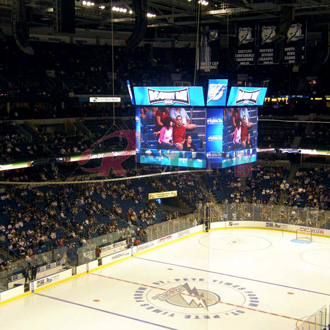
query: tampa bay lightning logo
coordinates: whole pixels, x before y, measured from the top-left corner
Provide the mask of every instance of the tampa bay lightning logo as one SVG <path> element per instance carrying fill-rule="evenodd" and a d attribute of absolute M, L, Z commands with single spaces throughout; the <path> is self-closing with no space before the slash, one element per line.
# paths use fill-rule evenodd
<path fill-rule="evenodd" d="M 274 26 L 262 26 L 261 39 L 261 43 L 262 45 L 266 43 L 270 43 L 272 42 L 272 38 L 275 37 L 276 33 L 276 27 Z"/>
<path fill-rule="evenodd" d="M 171 291 L 153 296 L 152 299 L 156 300 L 165 301 L 170 304 L 175 305 L 180 307 L 191 308 L 201 308 L 207 311 L 209 306 L 216 304 L 216 301 L 220 301 L 220 297 L 213 293 L 206 290 L 198 289 L 196 287 L 190 288 L 189 284 L 185 282 L 185 284 L 177 286 L 171 289 Z M 186 292 L 186 295 L 181 294 Z"/>
<path fill-rule="evenodd" d="M 223 84 L 210 84 L 208 90 L 208 96 L 207 103 L 208 103 L 212 101 L 217 101 L 221 99 L 223 97 L 225 89 L 226 89 L 227 85 Z"/>
<path fill-rule="evenodd" d="M 219 319 L 226 315 L 237 316 L 244 314 L 247 309 L 256 308 L 259 304 L 259 299 L 256 294 L 240 284 L 228 281 L 217 279 L 193 278 L 177 278 L 170 281 L 158 281 L 146 286 L 141 286 L 135 291 L 134 296 L 135 300 L 140 306 L 153 313 L 167 317 L 174 318 L 174 317 L 197 320 L 206 319 Z"/>
<path fill-rule="evenodd" d="M 254 38 L 252 38 L 252 28 L 248 27 L 243 27 L 245 28 L 239 28 L 238 35 L 238 46 L 243 45 L 241 44 L 246 44 L 250 43 L 254 41 Z"/>
<path fill-rule="evenodd" d="M 296 24 L 292 24 L 289 29 L 287 33 L 287 42 L 291 42 L 292 41 L 294 42 L 304 38 L 304 36 L 302 32 L 302 24 L 298 23 Z"/>

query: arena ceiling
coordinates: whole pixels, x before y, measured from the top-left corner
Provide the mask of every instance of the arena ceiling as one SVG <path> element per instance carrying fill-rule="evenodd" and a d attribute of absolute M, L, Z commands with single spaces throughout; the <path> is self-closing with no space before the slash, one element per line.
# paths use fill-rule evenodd
<path fill-rule="evenodd" d="M 225 1 L 213 0 L 206 0 L 210 3 L 206 6 L 199 4 L 197 0 L 147 0 L 147 12 L 156 16 L 148 18 L 147 38 L 167 37 L 172 38 L 177 35 L 196 32 L 197 23 L 204 24 L 218 24 L 226 28 L 228 33 L 235 22 L 276 20 L 281 19 L 281 11 L 284 5 L 292 7 L 296 19 L 308 19 L 309 29 L 317 29 L 330 23 L 330 0 L 297 0 L 289 1 L 273 0 L 229 0 Z M 135 8 L 133 0 L 112 1 L 108 0 L 89 0 L 95 4 L 89 7 L 81 0 L 75 0 L 75 25 L 76 29 L 99 31 L 111 31 L 131 33 L 134 29 L 135 16 L 129 13 L 130 9 L 133 13 Z M 50 30 L 54 30 L 54 4 L 58 1 L 67 1 L 65 0 L 26 0 L 28 25 L 32 33 L 49 33 Z M 23 0 L 0 0 L 0 28 L 10 31 L 12 8 L 13 3 Z M 113 11 L 113 7 L 127 9 L 126 13 Z"/>

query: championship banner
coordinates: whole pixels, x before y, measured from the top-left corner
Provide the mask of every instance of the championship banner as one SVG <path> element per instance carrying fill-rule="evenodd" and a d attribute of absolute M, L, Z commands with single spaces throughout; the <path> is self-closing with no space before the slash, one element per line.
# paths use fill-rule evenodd
<path fill-rule="evenodd" d="M 283 64 L 297 64 L 306 62 L 306 51 L 307 29 L 307 22 L 301 23 L 292 23 L 285 36 L 284 44 L 284 51 Z"/>
<path fill-rule="evenodd" d="M 166 192 L 149 193 L 148 196 L 148 200 L 154 199 L 165 198 L 177 197 L 177 191 L 164 191 Z"/>
<path fill-rule="evenodd" d="M 209 73 L 218 74 L 219 56 L 220 45 L 219 30 L 216 28 L 212 28 L 211 26 L 205 25 L 206 26 L 201 26 L 200 31 L 200 41 L 198 51 L 198 55 L 197 68 L 201 74 L 211 74 Z"/>
<path fill-rule="evenodd" d="M 254 65 L 256 61 L 256 55 L 255 51 L 256 47 L 256 28 L 255 24 L 249 23 L 241 23 L 237 25 L 237 37 L 238 41 L 237 48 L 235 56 L 235 61 L 241 65 Z"/>
<path fill-rule="evenodd" d="M 279 21 L 275 22 L 267 22 L 259 24 L 259 46 L 257 56 L 257 65 L 271 65 L 280 63 L 277 58 L 276 60 L 275 53 L 275 44 L 273 41 L 273 39 L 279 30 Z"/>

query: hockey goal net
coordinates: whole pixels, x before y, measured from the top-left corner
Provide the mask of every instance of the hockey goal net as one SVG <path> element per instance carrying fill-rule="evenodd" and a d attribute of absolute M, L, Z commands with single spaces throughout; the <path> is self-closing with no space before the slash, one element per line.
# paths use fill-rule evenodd
<path fill-rule="evenodd" d="M 310 231 L 298 229 L 296 232 L 296 239 L 299 240 L 304 240 L 312 242 L 312 232 Z"/>

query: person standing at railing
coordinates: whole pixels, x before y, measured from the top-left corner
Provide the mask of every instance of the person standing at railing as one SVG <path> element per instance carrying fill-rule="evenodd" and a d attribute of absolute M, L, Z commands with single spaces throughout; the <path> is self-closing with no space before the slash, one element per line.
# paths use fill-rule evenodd
<path fill-rule="evenodd" d="M 37 268 L 35 264 L 32 265 L 31 274 L 32 276 L 31 277 L 32 282 L 34 280 L 36 280 L 37 274 Z"/>
<path fill-rule="evenodd" d="M 30 267 L 27 266 L 24 270 L 23 273 L 23 275 L 25 279 L 25 284 L 29 284 L 27 283 L 31 280 L 30 277 Z"/>

